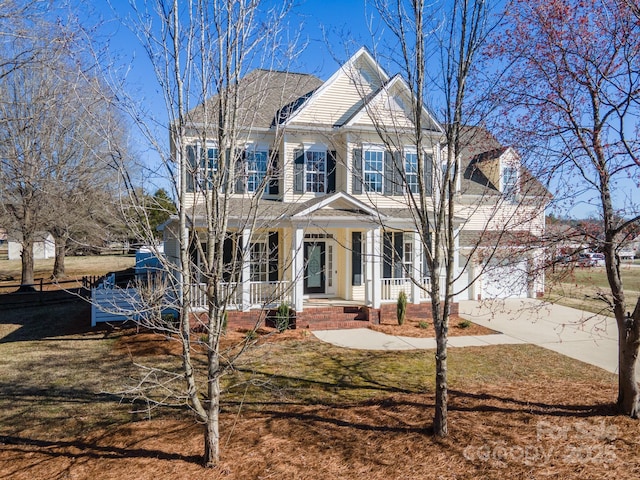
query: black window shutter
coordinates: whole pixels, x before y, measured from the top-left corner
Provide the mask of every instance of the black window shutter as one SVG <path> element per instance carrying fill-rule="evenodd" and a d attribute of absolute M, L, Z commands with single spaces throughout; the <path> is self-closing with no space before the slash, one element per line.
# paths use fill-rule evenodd
<path fill-rule="evenodd" d="M 336 151 L 327 151 L 327 193 L 334 193 L 336 190 Z"/>
<path fill-rule="evenodd" d="M 270 282 L 274 282 L 278 281 L 278 232 L 274 231 L 269 233 L 268 240 L 268 254 L 269 258 L 268 265 L 268 279 Z"/>
<path fill-rule="evenodd" d="M 383 240 L 383 278 L 393 278 L 392 272 L 393 251 L 392 238 L 392 234 L 389 232 L 385 232 Z"/>
<path fill-rule="evenodd" d="M 395 177 L 394 175 L 395 171 L 393 164 L 392 156 L 389 151 L 384 151 L 384 170 L 383 175 L 384 191 L 384 195 L 394 195 L 394 181 Z"/>
<path fill-rule="evenodd" d="M 352 286 L 359 286 L 363 284 L 362 273 L 362 232 L 352 232 Z"/>
<path fill-rule="evenodd" d="M 404 171 L 403 158 L 403 154 L 400 152 L 393 152 L 394 172 L 393 176 L 394 180 L 394 195 L 403 195 L 404 189 L 404 185 L 403 176 L 402 172 Z"/>
<path fill-rule="evenodd" d="M 425 191 L 426 195 L 433 195 L 433 158 L 434 158 L 432 154 L 424 154 L 424 179 Z"/>
<path fill-rule="evenodd" d="M 402 278 L 405 276 L 403 270 L 403 251 L 404 247 L 403 242 L 403 232 L 394 232 L 394 278 Z"/>
<path fill-rule="evenodd" d="M 353 149 L 352 160 L 353 163 L 352 168 L 352 194 L 362 194 L 362 149 Z"/>
<path fill-rule="evenodd" d="M 236 153 L 234 172 L 235 178 L 235 193 L 239 193 L 241 194 L 245 193 L 245 180 L 246 158 L 246 151 Z"/>
<path fill-rule="evenodd" d="M 227 282 L 230 281 L 231 277 L 232 270 L 234 269 L 233 258 L 233 244 L 234 242 L 232 236 L 226 236 L 224 240 L 223 247 L 223 259 L 224 267 L 223 276 L 223 280 Z"/>
<path fill-rule="evenodd" d="M 280 177 L 279 164 L 279 153 L 276 151 L 269 151 L 269 156 L 271 163 L 271 167 L 269 171 L 270 176 L 268 193 L 273 195 L 279 194 Z"/>
<path fill-rule="evenodd" d="M 298 149 L 294 151 L 294 193 L 304 193 L 304 150 Z"/>
<path fill-rule="evenodd" d="M 187 161 L 186 184 L 186 188 L 187 192 L 194 192 L 195 190 L 196 181 L 195 178 L 197 174 L 197 166 L 196 162 L 197 150 L 197 145 L 188 145 L 186 148 Z"/>

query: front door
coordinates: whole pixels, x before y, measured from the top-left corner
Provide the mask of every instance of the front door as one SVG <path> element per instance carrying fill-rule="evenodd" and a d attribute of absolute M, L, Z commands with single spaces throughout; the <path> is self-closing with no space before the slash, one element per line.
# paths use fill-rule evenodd
<path fill-rule="evenodd" d="M 304 294 L 310 294 L 325 293 L 325 242 L 304 242 Z"/>

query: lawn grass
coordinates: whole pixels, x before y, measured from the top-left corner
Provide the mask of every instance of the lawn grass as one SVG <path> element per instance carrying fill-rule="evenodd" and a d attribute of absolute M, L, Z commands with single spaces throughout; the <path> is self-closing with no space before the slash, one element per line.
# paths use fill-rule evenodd
<path fill-rule="evenodd" d="M 135 266 L 135 255 L 100 255 L 98 256 L 67 256 L 65 260 L 65 268 L 67 276 L 72 277 L 77 277 L 95 275 L 102 275 L 109 272 L 123 270 Z M 11 283 L 19 282 L 21 273 L 21 260 L 10 260 L 2 259 L 0 262 L 0 278 L 12 278 Z M 34 278 L 43 278 L 48 279 L 53 271 L 54 259 L 34 260 Z"/>
<path fill-rule="evenodd" d="M 607 303 L 602 300 L 601 295 L 610 296 L 608 283 L 604 267 L 582 268 L 556 268 L 556 272 L 547 272 L 545 297 L 551 302 L 595 313 L 612 316 L 613 314 Z M 640 293 L 640 268 L 624 264 L 621 268 L 621 276 L 627 301 L 634 304 Z"/>

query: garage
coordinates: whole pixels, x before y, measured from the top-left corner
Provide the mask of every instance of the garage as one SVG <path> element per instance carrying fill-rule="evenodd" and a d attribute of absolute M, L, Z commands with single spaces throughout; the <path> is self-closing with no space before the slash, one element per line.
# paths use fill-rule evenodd
<path fill-rule="evenodd" d="M 528 298 L 528 264 L 527 260 L 520 260 L 514 263 L 511 259 L 506 259 L 502 260 L 493 260 L 487 264 L 481 278 L 481 299 Z"/>

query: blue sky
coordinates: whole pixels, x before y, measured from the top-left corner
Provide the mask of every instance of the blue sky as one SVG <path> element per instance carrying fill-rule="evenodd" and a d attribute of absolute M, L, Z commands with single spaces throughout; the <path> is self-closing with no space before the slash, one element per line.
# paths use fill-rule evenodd
<path fill-rule="evenodd" d="M 297 71 L 314 74 L 324 80 L 336 71 L 344 60 L 362 45 L 373 48 L 373 41 L 370 26 L 376 31 L 375 35 L 379 37 L 380 31 L 373 14 L 374 8 L 364 0 L 298 0 L 295 5 L 290 20 L 291 29 L 304 32 L 300 42 L 307 45 L 291 69 Z M 108 40 L 110 53 L 119 57 L 119 63 L 128 69 L 127 80 L 127 90 L 152 111 L 155 121 L 160 125 L 167 125 L 167 116 L 158 84 L 145 53 L 136 37 L 116 19 L 117 15 L 125 15 L 130 9 L 128 0 L 97 0 L 89 5 L 94 10 L 89 19 L 97 22 L 100 16 L 103 21 L 101 31 L 104 39 Z M 573 215 L 580 217 L 597 213 L 597 201 L 591 205 L 591 200 L 583 196 L 580 203 L 574 208 Z M 622 184 L 616 193 L 622 197 L 637 196 L 638 186 L 632 180 Z M 150 153 L 142 153 L 150 164 L 154 162 L 154 156 Z M 144 186 L 149 190 L 156 188 L 152 183 Z M 392 66 L 387 73 L 395 74 Z M 564 211 L 557 211 L 562 215 Z"/>

